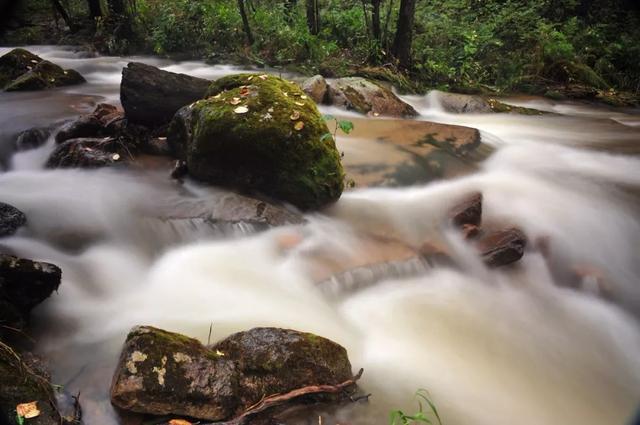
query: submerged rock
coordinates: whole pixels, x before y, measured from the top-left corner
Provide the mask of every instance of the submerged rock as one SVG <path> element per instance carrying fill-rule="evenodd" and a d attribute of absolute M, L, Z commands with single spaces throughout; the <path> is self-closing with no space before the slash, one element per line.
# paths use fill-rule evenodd
<path fill-rule="evenodd" d="M 303 91 L 312 99 L 318 104 L 324 103 L 327 98 L 328 86 L 326 80 L 320 75 L 316 75 L 309 78 L 304 81 L 301 86 Z"/>
<path fill-rule="evenodd" d="M 161 70 L 155 67 L 141 63 L 131 62 L 123 70 L 120 92 L 120 97 L 127 119 L 132 123 L 155 127 L 168 123 L 180 108 L 202 98 L 209 87 L 210 81 L 182 74 L 178 74 Z"/>
<path fill-rule="evenodd" d="M 330 82 L 329 95 L 329 103 L 337 106 L 356 111 L 363 114 L 392 116 L 395 117 L 412 117 L 418 115 L 417 111 L 411 106 L 400 99 L 390 90 L 379 84 L 361 77 L 347 77 L 334 80 Z"/>
<path fill-rule="evenodd" d="M 151 327 L 141 326 L 133 329 L 127 337 L 111 386 L 111 400 L 114 405 L 126 410 L 157 415 L 183 415 L 206 420 L 216 421 L 232 418 L 269 395 L 283 393 L 306 386 L 323 384 L 336 385 L 352 378 L 350 365 L 345 349 L 332 341 L 311 334 L 290 330 L 274 328 L 258 328 L 235 334 L 208 349 L 197 340 Z"/>
<path fill-rule="evenodd" d="M 24 259 L 0 253 L 0 324 L 6 325 L 18 328 L 22 328 L 27 321 L 29 312 L 33 308 L 51 295 L 60 285 L 62 271 L 53 264 Z"/>
<path fill-rule="evenodd" d="M 77 71 L 69 69 L 65 70 L 59 66 L 43 59 L 23 49 L 15 49 L 0 57 L 0 85 L 7 91 L 16 91 L 39 90 L 56 87 L 78 84 L 86 81 Z"/>
<path fill-rule="evenodd" d="M 8 236 L 13 234 L 22 226 L 26 223 L 26 217 L 23 212 L 12 206 L 11 205 L 0 202 L 0 237 Z"/>
<path fill-rule="evenodd" d="M 54 125 L 42 127 L 36 127 L 20 132 L 16 138 L 15 145 L 15 149 L 18 151 L 23 151 L 37 148 L 43 145 L 51 135 L 56 127 L 61 124 L 54 124 Z"/>
<path fill-rule="evenodd" d="M 315 105 L 297 86 L 274 76 L 242 74 L 222 78 L 212 84 L 207 97 L 180 110 L 175 116 L 169 129 L 168 142 L 178 157 L 186 161 L 190 176 L 203 181 L 248 192 L 257 192 L 294 205 L 304 210 L 319 208 L 338 199 L 342 193 L 344 174 L 335 143 Z"/>
<path fill-rule="evenodd" d="M 482 219 L 482 202 L 483 198 L 482 193 L 476 192 L 467 196 L 453 207 L 449 212 L 449 216 L 452 224 L 457 227 L 461 228 L 466 225 L 480 226 Z"/>
<path fill-rule="evenodd" d="M 54 149 L 46 163 L 46 168 L 97 168 L 125 162 L 128 158 L 128 154 L 125 147 L 115 139 L 111 138 L 79 138 L 68 140 L 60 144 Z"/>
<path fill-rule="evenodd" d="M 527 241 L 525 234 L 520 230 L 516 228 L 510 228 L 508 229 L 491 232 L 481 236 L 476 245 L 477 248 L 484 262 L 490 267 L 497 267 L 507 265 L 520 260 L 523 256 Z"/>

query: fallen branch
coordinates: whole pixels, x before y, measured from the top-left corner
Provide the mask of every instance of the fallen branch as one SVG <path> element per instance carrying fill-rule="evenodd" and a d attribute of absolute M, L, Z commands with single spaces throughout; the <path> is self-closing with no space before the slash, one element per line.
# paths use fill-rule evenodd
<path fill-rule="evenodd" d="M 360 369 L 358 373 L 351 379 L 336 385 L 315 385 L 299 388 L 283 394 L 276 394 L 265 397 L 257 403 L 249 407 L 241 414 L 235 418 L 228 421 L 221 422 L 203 423 L 200 425 L 241 425 L 252 416 L 256 415 L 274 407 L 279 406 L 301 397 L 310 395 L 329 394 L 337 394 L 354 385 L 361 377 L 364 370 Z"/>

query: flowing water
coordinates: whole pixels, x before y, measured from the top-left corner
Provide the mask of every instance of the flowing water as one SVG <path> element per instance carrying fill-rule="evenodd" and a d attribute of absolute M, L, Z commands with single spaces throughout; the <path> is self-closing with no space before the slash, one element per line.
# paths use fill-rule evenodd
<path fill-rule="evenodd" d="M 404 98 L 421 112 L 421 119 L 480 128 L 483 141 L 496 149 L 477 172 L 458 178 L 400 188 L 355 189 L 348 192 L 327 213 L 308 216 L 308 225 L 283 227 L 255 234 L 251 230 L 217 233 L 193 223 L 182 226 L 150 225 L 145 218 L 162 206 L 186 199 L 206 200 L 224 195 L 190 181 L 180 188 L 170 181 L 164 168 L 125 170 L 45 170 L 41 167 L 53 145 L 11 155 L 11 142 L 19 130 L 68 118 L 91 109 L 99 101 L 117 102 L 121 69 L 129 60 L 141 60 L 166 69 L 213 79 L 240 70 L 194 62 L 175 63 L 149 58 L 87 57 L 66 48 L 33 47 L 34 52 L 65 67 L 77 68 L 87 79 L 89 84 L 39 93 L 0 94 L 0 139 L 6 171 L 0 175 L 0 199 L 25 211 L 29 224 L 15 236 L 1 240 L 2 247 L 24 257 L 51 261 L 64 269 L 61 290 L 35 311 L 40 351 L 51 359 L 55 381 L 74 393 L 81 389 L 86 425 L 120 423 L 107 400 L 110 378 L 123 340 L 131 325 L 148 324 L 194 336 L 206 343 L 211 322 L 214 340 L 254 326 L 280 326 L 318 333 L 347 347 L 354 369 L 365 368 L 362 387 L 372 394 L 368 408 L 343 409 L 327 422 L 386 424 L 390 409 L 416 410 L 411 397 L 418 387 L 428 389 L 446 425 L 625 424 L 640 401 L 640 158 L 640 112 L 523 98 L 511 102 L 556 113 L 542 116 L 446 114 L 439 105 L 439 93 Z M 353 257 L 364 249 L 363 232 L 375 232 L 396 238 L 411 247 L 436 239 L 444 242 L 457 261 L 457 267 L 425 267 L 357 287 L 327 289 L 312 277 L 313 259 L 320 255 L 335 259 Z M 445 227 L 443 218 L 455 200 L 474 190 L 484 194 L 483 222 L 516 225 L 529 235 L 530 247 L 517 267 L 488 270 L 458 235 Z M 338 138 L 346 157 L 390 155 L 371 135 Z M 576 288 L 570 270 L 589 270 Z M 349 116 L 361 128 L 366 128 L 368 119 Z M 282 244 L 293 237 L 301 243 Z M 535 249 L 544 239 L 546 249 Z"/>

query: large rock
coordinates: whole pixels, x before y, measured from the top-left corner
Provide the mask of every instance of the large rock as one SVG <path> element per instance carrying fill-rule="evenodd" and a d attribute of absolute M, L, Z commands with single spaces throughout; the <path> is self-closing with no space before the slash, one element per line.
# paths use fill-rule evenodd
<path fill-rule="evenodd" d="M 0 58 L 0 85 L 7 91 L 16 91 L 39 90 L 56 87 L 78 84 L 86 81 L 77 71 L 69 69 L 65 70 L 59 66 L 43 59 L 23 49 L 14 49 Z"/>
<path fill-rule="evenodd" d="M 326 81 L 323 76 L 319 75 L 314 76 L 309 78 L 304 81 L 301 86 L 303 91 L 312 99 L 318 104 L 324 103 L 327 97 L 328 90 L 328 86 Z"/>
<path fill-rule="evenodd" d="M 462 113 L 511 113 L 527 115 L 539 115 L 544 113 L 534 109 L 509 105 L 492 98 L 486 98 L 481 96 L 441 92 L 437 92 L 437 99 L 442 109 L 447 112 L 459 114 Z"/>
<path fill-rule="evenodd" d="M 58 123 L 52 125 L 40 127 L 34 127 L 23 131 L 18 134 L 15 141 L 15 147 L 16 151 L 24 151 L 37 148 L 44 145 L 53 132 L 60 124 Z"/>
<path fill-rule="evenodd" d="M 168 140 L 177 156 L 186 161 L 189 173 L 194 178 L 222 186 L 263 194 L 307 210 L 321 207 L 338 199 L 342 193 L 344 174 L 335 143 L 315 105 L 297 86 L 274 76 L 242 74 L 222 78 L 211 85 L 207 98 L 185 107 L 177 113 L 169 129 Z"/>
<path fill-rule="evenodd" d="M 123 70 L 120 97 L 127 119 L 133 123 L 154 127 L 168 123 L 180 108 L 203 97 L 206 92 L 210 82 L 206 80 L 182 74 L 178 74 L 161 70 L 155 67 L 141 63 L 131 62 Z"/>
<path fill-rule="evenodd" d="M 10 255 L 0 254 L 0 324 L 20 328 L 24 326 L 32 309 L 51 295 L 53 291 L 57 290 L 61 280 L 61 270 L 53 264 L 18 258 Z"/>
<path fill-rule="evenodd" d="M 53 151 L 45 164 L 47 168 L 97 168 L 125 162 L 128 158 L 128 153 L 126 149 L 117 139 L 109 138 L 79 138 L 68 140 L 58 145 Z"/>
<path fill-rule="evenodd" d="M 23 212 L 12 206 L 11 205 L 0 202 L 0 237 L 8 236 L 13 234 L 22 226 L 26 223 L 26 217 Z"/>
<path fill-rule="evenodd" d="M 43 59 L 36 55 L 24 49 L 16 48 L 0 57 L 0 87 L 4 88 L 9 83 L 17 78 L 33 69 L 33 67 L 42 61 Z"/>
<path fill-rule="evenodd" d="M 361 77 L 347 77 L 334 80 L 330 82 L 329 95 L 329 102 L 334 105 L 355 111 L 361 113 L 375 116 L 380 115 L 398 117 L 412 117 L 418 115 L 417 111 L 411 106 L 400 99 L 387 88 L 377 83 Z"/>
<path fill-rule="evenodd" d="M 126 410 L 157 415 L 183 415 L 206 420 L 215 421 L 232 418 L 269 395 L 287 392 L 304 386 L 326 384 L 337 385 L 351 378 L 351 367 L 344 348 L 324 338 L 311 334 L 276 328 L 258 328 L 235 334 L 210 348 L 205 347 L 197 340 L 151 327 L 135 327 L 127 337 L 111 386 L 111 400 L 114 405 Z"/>

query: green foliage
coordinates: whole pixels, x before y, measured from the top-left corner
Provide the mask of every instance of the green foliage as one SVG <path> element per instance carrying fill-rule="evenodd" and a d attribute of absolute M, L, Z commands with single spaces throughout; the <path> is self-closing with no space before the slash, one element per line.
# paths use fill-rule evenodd
<path fill-rule="evenodd" d="M 424 389 L 420 389 L 415 392 L 414 398 L 417 402 L 418 406 L 418 411 L 412 414 L 407 414 L 400 410 L 395 410 L 391 412 L 389 421 L 390 425 L 408 425 L 420 423 L 429 424 L 434 424 L 432 417 L 435 417 L 437 424 L 442 425 L 441 419 L 436 407 L 430 398 L 428 391 Z M 423 403 L 424 401 L 428 407 L 428 411 L 425 411 Z"/>
<path fill-rule="evenodd" d="M 322 115 L 323 120 L 327 122 L 334 122 L 334 128 L 333 133 L 326 133 L 321 136 L 321 141 L 328 140 L 326 139 L 332 138 L 335 140 L 338 130 L 342 131 L 345 134 L 349 134 L 354 128 L 354 123 L 348 120 L 338 120 L 335 116 L 328 114 L 324 114 L 326 115 Z"/>

